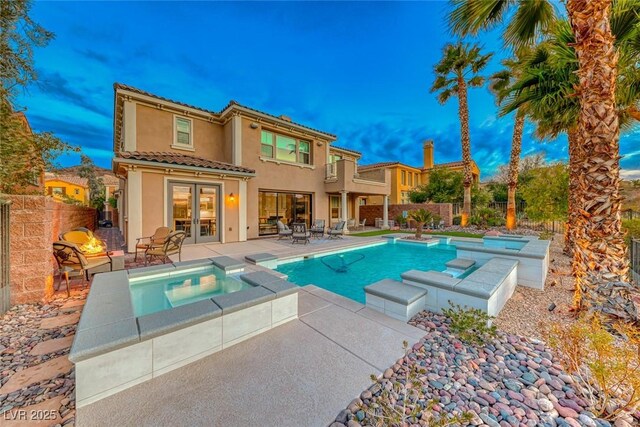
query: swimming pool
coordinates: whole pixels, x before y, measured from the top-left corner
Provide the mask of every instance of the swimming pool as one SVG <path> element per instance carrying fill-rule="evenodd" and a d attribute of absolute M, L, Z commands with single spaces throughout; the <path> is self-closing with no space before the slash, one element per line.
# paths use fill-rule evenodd
<path fill-rule="evenodd" d="M 214 266 L 207 266 L 180 272 L 146 278 L 131 278 L 129 282 L 135 316 L 141 316 L 224 294 L 235 292 L 253 287 L 233 275 L 226 275 L 224 271 Z"/>
<path fill-rule="evenodd" d="M 277 271 L 288 275 L 288 280 L 301 286 L 312 284 L 362 303 L 365 303 L 364 287 L 377 281 L 387 278 L 401 280 L 400 274 L 410 269 L 445 271 L 445 263 L 456 258 L 456 246 L 441 244 L 429 246 L 423 244 L 407 242 L 387 242 L 389 243 L 324 256 L 320 255 L 310 259 L 278 265 Z"/>

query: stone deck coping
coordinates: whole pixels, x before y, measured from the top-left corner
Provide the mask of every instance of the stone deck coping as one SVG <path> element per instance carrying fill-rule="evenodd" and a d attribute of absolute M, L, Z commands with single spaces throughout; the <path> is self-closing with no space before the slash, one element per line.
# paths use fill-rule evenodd
<path fill-rule="evenodd" d="M 460 258 L 456 258 L 456 259 L 449 261 L 445 264 L 446 267 L 459 270 L 466 270 L 475 265 L 476 261 L 468 259 Z"/>
<path fill-rule="evenodd" d="M 240 276 L 241 280 L 245 282 L 254 286 L 263 286 L 270 283 L 282 280 L 282 277 L 276 275 L 269 272 L 263 271 L 256 271 L 251 273 L 243 274 Z"/>
<path fill-rule="evenodd" d="M 280 280 L 274 282 L 266 283 L 261 286 L 265 288 L 276 294 L 276 298 L 278 298 L 298 292 L 299 286 L 285 280 L 280 279 Z"/>
<path fill-rule="evenodd" d="M 202 300 L 143 316 L 137 318 L 137 322 L 141 340 L 145 340 L 211 319 L 222 316 L 222 309 L 210 299 Z"/>
<path fill-rule="evenodd" d="M 494 258 L 473 272 L 454 287 L 454 291 L 468 295 L 487 299 L 491 297 L 509 275 L 517 266 L 519 262 L 515 260 L 500 258 Z"/>
<path fill-rule="evenodd" d="M 227 256 L 222 256 L 218 257 L 210 258 L 210 259 L 216 267 L 220 268 L 226 272 L 230 271 L 243 269 L 246 265 L 245 263 L 232 258 Z"/>
<path fill-rule="evenodd" d="M 520 257 L 541 259 L 545 258 L 548 248 L 549 241 L 546 246 L 530 246 L 532 241 L 519 250 L 513 249 L 514 250 L 479 246 L 469 246 L 462 244 L 456 244 L 456 248 L 459 250 L 463 250 L 488 253 L 500 255 L 516 256 Z"/>
<path fill-rule="evenodd" d="M 410 270 L 401 274 L 401 278 L 405 281 L 415 282 L 433 286 L 442 289 L 449 290 L 453 290 L 454 286 L 458 284 L 461 280 L 453 277 L 450 275 L 445 273 L 434 271 L 430 271 Z"/>
<path fill-rule="evenodd" d="M 369 285 L 364 288 L 365 293 L 371 294 L 406 306 L 416 301 L 426 294 L 427 294 L 427 290 L 391 279 L 384 279 Z"/>
<path fill-rule="evenodd" d="M 252 306 L 275 299 L 276 295 L 275 293 L 261 286 L 257 286 L 251 288 L 227 294 L 219 295 L 212 298 L 213 302 L 221 308 L 223 316 L 243 309 Z"/>
<path fill-rule="evenodd" d="M 271 261 L 279 259 L 274 255 L 269 253 L 257 253 L 255 254 L 251 254 L 244 257 L 247 261 L 253 264 L 257 264 L 261 262 Z"/>

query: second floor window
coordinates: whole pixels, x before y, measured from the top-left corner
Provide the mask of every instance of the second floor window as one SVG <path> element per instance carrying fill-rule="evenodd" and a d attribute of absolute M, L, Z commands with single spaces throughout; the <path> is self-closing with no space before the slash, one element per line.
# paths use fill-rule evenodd
<path fill-rule="evenodd" d="M 185 118 L 179 117 L 175 117 L 175 127 L 176 131 L 175 136 L 175 145 L 188 147 L 192 147 L 192 124 L 191 120 Z"/>
<path fill-rule="evenodd" d="M 278 160 L 294 163 L 310 164 L 310 142 L 266 131 L 262 131 L 261 138 L 261 156 Z"/>
<path fill-rule="evenodd" d="M 406 171 L 401 171 L 401 183 L 402 185 L 406 185 Z"/>

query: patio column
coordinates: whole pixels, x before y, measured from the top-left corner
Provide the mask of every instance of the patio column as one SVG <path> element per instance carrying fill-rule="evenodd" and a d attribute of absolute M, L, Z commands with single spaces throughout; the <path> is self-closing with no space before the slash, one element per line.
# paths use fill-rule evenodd
<path fill-rule="evenodd" d="M 382 229 L 389 229 L 388 207 L 389 201 L 389 196 L 385 195 L 383 199 L 383 220 Z"/>
<path fill-rule="evenodd" d="M 348 219 L 348 192 L 346 191 L 341 191 L 341 218 L 344 222 L 345 220 L 345 225 L 344 229 L 345 233 L 348 232 L 347 224 L 346 223 Z"/>

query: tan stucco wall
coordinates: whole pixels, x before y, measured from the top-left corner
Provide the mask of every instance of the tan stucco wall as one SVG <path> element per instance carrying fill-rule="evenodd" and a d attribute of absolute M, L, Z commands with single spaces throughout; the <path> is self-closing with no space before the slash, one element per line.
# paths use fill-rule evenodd
<path fill-rule="evenodd" d="M 214 123 L 192 116 L 181 116 L 192 120 L 193 151 L 173 148 L 171 147 L 174 142 L 174 113 L 143 105 L 137 103 L 136 108 L 136 151 L 164 151 L 180 153 L 227 162 L 231 162 L 230 144 L 225 143 L 225 131 L 222 125 Z"/>
<path fill-rule="evenodd" d="M 259 222 L 258 209 L 258 194 L 259 190 L 308 193 L 312 194 L 312 219 L 329 219 L 328 197 L 325 189 L 324 178 L 327 153 L 326 143 L 318 146 L 318 140 L 309 136 L 305 137 L 297 134 L 292 134 L 281 129 L 265 128 L 270 131 L 311 141 L 311 164 L 314 168 L 304 167 L 283 163 L 278 164 L 274 162 L 260 160 L 260 143 L 262 124 L 256 129 L 251 129 L 250 125 L 254 120 L 242 118 L 242 165 L 256 171 L 256 177 L 247 181 L 247 235 L 249 239 L 258 237 L 258 226 Z"/>

